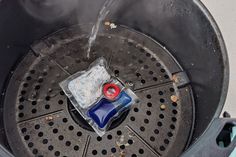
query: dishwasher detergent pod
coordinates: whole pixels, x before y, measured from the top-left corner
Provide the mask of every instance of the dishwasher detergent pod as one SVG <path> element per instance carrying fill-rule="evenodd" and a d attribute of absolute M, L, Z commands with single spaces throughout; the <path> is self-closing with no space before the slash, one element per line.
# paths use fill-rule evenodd
<path fill-rule="evenodd" d="M 100 58 L 93 62 L 90 66 L 86 71 L 82 71 L 75 73 L 59 84 L 75 108 L 82 116 L 92 127 L 99 136 L 103 136 L 112 122 L 114 120 L 118 118 L 124 112 L 129 109 L 131 105 L 135 103 L 138 99 L 134 92 L 130 89 L 125 86 L 122 82 L 111 73 L 107 67 L 107 63 L 104 58 Z"/>

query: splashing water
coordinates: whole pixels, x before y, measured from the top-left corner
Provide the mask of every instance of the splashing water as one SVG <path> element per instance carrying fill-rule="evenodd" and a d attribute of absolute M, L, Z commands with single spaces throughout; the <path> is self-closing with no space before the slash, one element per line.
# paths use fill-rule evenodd
<path fill-rule="evenodd" d="M 110 8 L 115 0 L 106 0 L 101 10 L 100 11 L 96 22 L 92 28 L 92 29 L 88 42 L 87 57 L 88 58 L 90 58 L 90 54 L 91 48 L 95 41 L 100 27 L 102 21 L 103 21 L 110 11 Z"/>

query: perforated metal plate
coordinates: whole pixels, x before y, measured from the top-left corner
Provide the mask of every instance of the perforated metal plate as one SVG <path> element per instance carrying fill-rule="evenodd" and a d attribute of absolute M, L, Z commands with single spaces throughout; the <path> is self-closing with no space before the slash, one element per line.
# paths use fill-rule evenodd
<path fill-rule="evenodd" d="M 33 45 L 32 50 L 22 61 L 17 68 L 10 82 L 6 93 L 4 111 L 5 125 L 9 143 L 14 153 L 18 157 L 32 156 L 43 157 L 59 156 L 78 157 L 96 156 L 129 157 L 143 156 L 147 157 L 156 156 L 174 157 L 179 155 L 184 149 L 188 143 L 192 131 L 194 110 L 191 88 L 188 80 L 185 74 L 179 65 L 172 57 L 167 50 L 151 39 L 144 35 L 120 26 L 119 28 L 111 30 L 104 30 L 98 37 L 95 45 L 92 49 L 90 60 L 86 58 L 87 42 L 87 34 L 91 27 L 85 26 L 76 26 L 69 29 L 60 31 Z M 92 131 L 82 122 L 81 118 L 71 106 L 66 97 L 59 87 L 58 83 L 63 80 L 71 74 L 88 68 L 89 64 L 102 55 L 108 60 L 110 69 L 123 81 L 129 84 L 142 101 L 135 105 L 128 113 L 123 115 L 122 120 L 117 120 L 111 129 L 102 137 L 98 137 L 96 133 Z"/>

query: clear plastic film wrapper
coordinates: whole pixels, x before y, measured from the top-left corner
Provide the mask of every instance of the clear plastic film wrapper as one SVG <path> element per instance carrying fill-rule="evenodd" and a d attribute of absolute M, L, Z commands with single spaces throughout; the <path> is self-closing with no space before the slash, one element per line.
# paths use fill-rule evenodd
<path fill-rule="evenodd" d="M 127 110 L 134 104 L 138 101 L 138 98 L 134 92 L 130 89 L 125 86 L 118 78 L 114 77 L 112 73 L 108 69 L 106 60 L 104 58 L 100 58 L 93 62 L 90 66 L 86 71 L 82 71 L 75 73 L 59 84 L 75 108 L 82 116 L 94 130 L 99 136 L 103 136 L 109 128 L 110 124 Z"/>

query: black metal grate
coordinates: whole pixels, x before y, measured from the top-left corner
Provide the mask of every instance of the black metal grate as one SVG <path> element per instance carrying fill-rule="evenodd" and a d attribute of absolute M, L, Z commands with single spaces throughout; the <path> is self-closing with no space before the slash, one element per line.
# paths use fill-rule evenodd
<path fill-rule="evenodd" d="M 144 156 L 178 156 L 183 150 L 186 145 L 191 134 L 193 119 L 193 103 L 191 95 L 191 88 L 187 83 L 178 87 L 174 76 L 182 70 L 173 58 L 169 55 L 168 51 L 144 35 L 138 33 L 122 27 L 114 30 L 106 30 L 98 36 L 96 43 L 92 50 L 90 59 L 86 59 L 86 51 L 87 37 L 77 28 L 73 28 L 59 32 L 53 35 L 33 46 L 34 53 L 30 52 L 18 67 L 11 81 L 8 89 L 4 108 L 6 128 L 9 142 L 14 153 L 18 154 L 19 157 L 24 156 L 50 157 L 55 156 L 65 156 L 72 157 L 79 156 L 83 157 L 88 156 L 125 156 L 129 157 Z M 95 132 L 91 131 L 82 125 L 87 125 L 81 122 L 80 117 L 70 104 L 58 84 L 70 74 L 86 69 L 90 63 L 100 56 L 105 57 L 109 63 L 109 67 L 120 79 L 129 84 L 141 100 L 141 102 L 136 104 L 121 120 L 116 121 L 113 128 L 102 137 L 98 137 Z"/>

